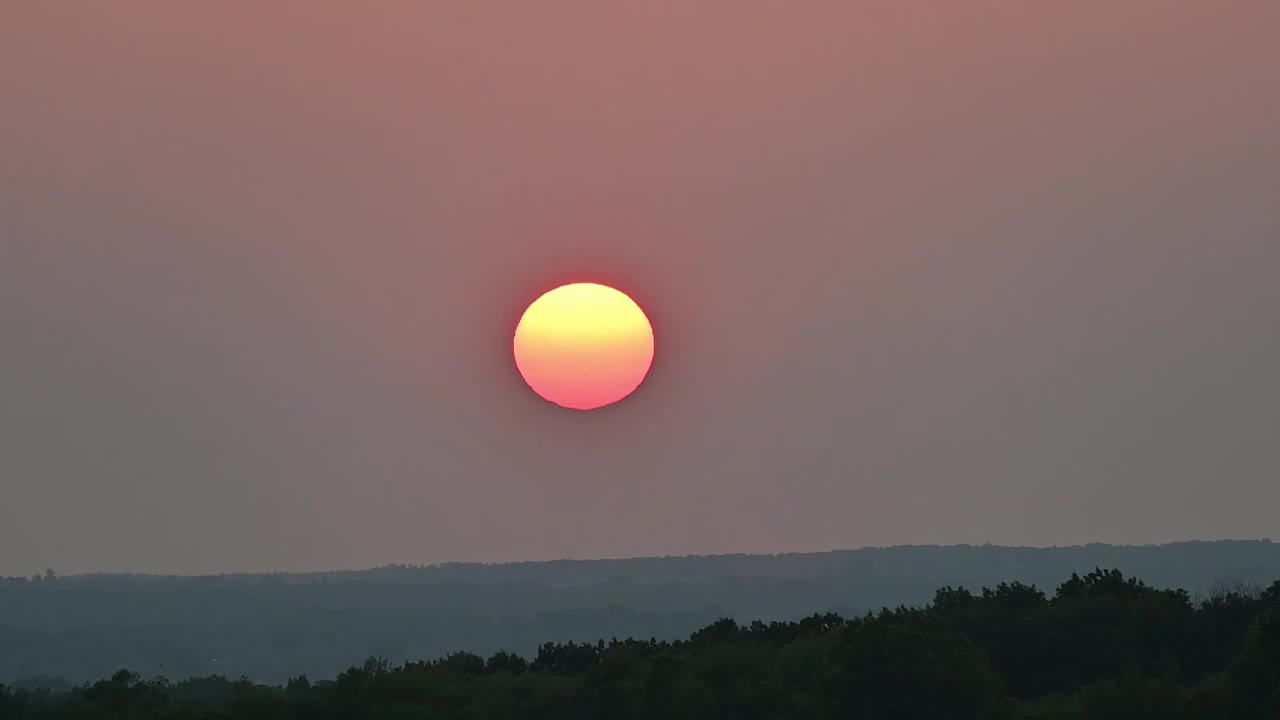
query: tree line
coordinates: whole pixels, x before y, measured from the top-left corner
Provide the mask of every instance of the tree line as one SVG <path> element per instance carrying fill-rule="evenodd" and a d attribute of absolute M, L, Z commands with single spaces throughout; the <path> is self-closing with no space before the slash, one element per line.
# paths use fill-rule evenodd
<path fill-rule="evenodd" d="M 1074 571 L 1118 567 L 1156 586 L 1186 588 L 1197 601 L 1224 578 L 1267 585 L 1280 575 L 1280 545 L 1264 541 L 1218 541 L 1149 546 L 1092 545 L 1051 548 L 983 546 L 907 546 L 796 554 L 664 557 L 610 560 L 383 567 L 361 571 L 208 576 L 82 575 L 41 571 L 40 578 L 0 579 L 0 682 L 29 686 L 40 676 L 57 676 L 67 687 L 102 678 L 125 666 L 150 677 L 162 666 L 169 678 L 246 675 L 263 684 L 282 685 L 291 677 L 333 678 L 357 659 L 375 655 L 395 663 L 441 656 L 460 647 L 485 656 L 502 649 L 532 658 L 544 640 L 594 642 L 600 637 L 680 639 L 720 618 L 797 620 L 809 614 L 834 612 L 850 618 L 885 607 L 925 605 L 943 585 L 979 588 L 1014 579 L 1052 589 Z"/>
<path fill-rule="evenodd" d="M 434 660 L 395 665 L 374 657 L 330 680 L 312 682 L 303 675 L 276 686 L 216 675 L 175 682 L 122 670 L 109 678 L 59 692 L 0 687 L 0 720 L 107 718 L 186 720 L 231 718 L 535 720 L 572 719 L 644 720 L 917 719 L 1094 720 L 1280 718 L 1280 580 L 1265 589 L 1246 586 L 1222 588 L 1197 602 L 1184 590 L 1159 589 L 1114 570 L 1096 570 L 1082 576 L 1074 574 L 1051 594 L 1018 581 L 976 591 L 944 586 L 926 606 L 893 608 L 849 618 L 833 613 L 816 614 L 798 621 L 742 624 L 723 618 L 678 641 L 638 640 L 544 643 L 531 658 L 501 651 L 486 657 L 462 651 Z"/>

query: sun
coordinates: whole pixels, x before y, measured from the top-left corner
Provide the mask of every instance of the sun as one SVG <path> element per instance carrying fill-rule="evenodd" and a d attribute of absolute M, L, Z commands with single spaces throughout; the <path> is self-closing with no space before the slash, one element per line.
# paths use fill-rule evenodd
<path fill-rule="evenodd" d="M 610 287 L 593 283 L 573 283 L 546 292 L 528 307 L 517 326 L 513 340 L 515 363 L 526 383 L 541 397 L 563 407 L 578 410 L 592 410 L 618 402 L 632 393 L 644 380 L 651 366 L 655 347 L 652 326 L 642 309 L 625 293 Z"/>

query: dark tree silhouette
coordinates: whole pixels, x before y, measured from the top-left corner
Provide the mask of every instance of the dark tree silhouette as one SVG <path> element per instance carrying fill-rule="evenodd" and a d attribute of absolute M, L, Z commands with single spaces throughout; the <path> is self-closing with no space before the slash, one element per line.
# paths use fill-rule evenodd
<path fill-rule="evenodd" d="M 1043 720 L 1274 720 L 1280 718 L 1280 581 L 1260 589 L 1227 585 L 1197 603 L 1184 591 L 1159 589 L 1112 569 L 1097 569 L 1062 582 L 1051 599 L 1035 586 L 1012 581 L 976 592 L 952 585 L 937 590 L 930 605 L 882 610 L 850 619 L 828 611 L 793 622 L 717 620 L 677 641 L 623 639 L 542 643 L 532 661 L 505 650 L 486 657 L 461 650 L 434 660 L 399 664 L 375 656 L 327 681 L 298 675 L 278 687 L 214 674 L 173 683 L 122 669 L 107 679 L 54 692 L 0 686 L 0 720 L 205 720 L 417 718 L 436 720 L 549 720 L 591 718 L 615 720 L 833 720 L 837 718 Z"/>

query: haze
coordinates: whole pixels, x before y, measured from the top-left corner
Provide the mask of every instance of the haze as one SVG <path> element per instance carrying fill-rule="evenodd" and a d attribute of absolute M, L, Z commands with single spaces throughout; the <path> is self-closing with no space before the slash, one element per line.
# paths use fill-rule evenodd
<path fill-rule="evenodd" d="M 1280 85 L 1280 5 L 1270 2 L 901 3 L 897 2 L 552 2 L 385 3 L 323 7 L 310 3 L 10 3 L 0 21 L 0 574 L 101 571 L 202 572 L 366 567 L 385 563 L 795 551 L 903 543 L 1140 543 L 1273 534 L 1280 500 Z M 604 282 L 627 291 L 650 313 L 661 348 L 649 379 L 632 398 L 597 414 L 554 409 L 524 388 L 509 352 L 518 313 L 542 291 L 576 280 Z"/>

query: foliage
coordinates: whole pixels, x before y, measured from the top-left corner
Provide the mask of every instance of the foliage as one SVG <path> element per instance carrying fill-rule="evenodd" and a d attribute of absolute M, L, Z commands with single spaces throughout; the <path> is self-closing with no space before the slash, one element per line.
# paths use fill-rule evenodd
<path fill-rule="evenodd" d="M 0 578 L 0 681 L 16 688 L 63 691 L 127 667 L 146 675 L 251 677 L 276 686 L 302 673 L 312 679 L 336 677 L 355 659 L 376 655 L 398 664 L 463 648 L 485 658 L 503 649 L 531 659 L 545 640 L 594 644 L 600 638 L 621 637 L 678 640 L 724 616 L 745 624 L 756 618 L 797 620 L 815 612 L 837 612 L 849 618 L 882 607 L 965 601 L 963 592 L 952 598 L 934 598 L 937 587 L 970 587 L 972 598 L 1008 607 L 1008 621 L 986 627 L 982 643 L 1005 643 L 1001 652 L 991 652 L 992 669 L 1002 676 L 1018 672 L 1019 627 L 1060 583 L 1081 612 L 1107 613 L 1107 592 L 1143 592 L 1142 588 L 1110 588 L 1107 576 L 1089 577 L 1088 569 L 1118 567 L 1159 587 L 1186 587 L 1196 601 L 1235 594 L 1253 601 L 1280 573 L 1280 544 L 1261 541 L 1221 541 L 1138 547 L 1104 545 L 1046 548 L 983 546 L 909 546 L 815 553 L 703 556 L 495 564 L 395 565 L 365 571 L 187 577 L 132 575 L 61 575 L 38 566 L 38 578 Z M 1221 668 L 1252 619 L 1245 606 L 1223 605 L 1221 621 L 1196 630 L 1222 635 L 1203 639 L 1208 654 L 1184 660 Z M 970 622 L 981 623 L 987 612 L 971 612 Z"/>
<path fill-rule="evenodd" d="M 1083 576 L 1074 574 L 1050 597 L 1034 586 L 1004 582 L 976 593 L 956 586 L 938 589 L 931 604 L 846 618 L 834 613 L 817 614 L 798 621 L 741 624 L 725 617 L 678 641 L 637 640 L 543 643 L 532 660 L 504 650 L 486 657 L 459 651 L 439 659 L 399 664 L 375 656 L 330 680 L 314 681 L 302 674 L 277 687 L 214 675 L 174 683 L 121 670 L 107 679 L 57 692 L 0 686 L 0 720 L 53 720 L 91 718 L 198 720 L 273 718 L 331 720 L 370 718 L 434 720 L 541 720 L 603 718 L 611 720 L 784 720 L 987 718 L 998 720 L 1280 719 L 1280 581 L 1268 588 L 1227 588 L 1196 603 L 1183 591 L 1157 589 L 1114 570 L 1097 569 Z"/>

